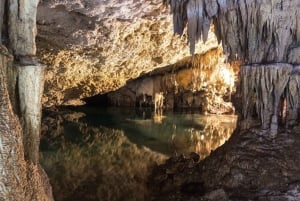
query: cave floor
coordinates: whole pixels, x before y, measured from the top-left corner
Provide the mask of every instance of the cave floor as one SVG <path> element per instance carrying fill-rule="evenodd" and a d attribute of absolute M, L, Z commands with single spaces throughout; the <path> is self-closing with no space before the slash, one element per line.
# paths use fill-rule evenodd
<path fill-rule="evenodd" d="M 152 200 L 236 200 L 240 201 L 247 200 L 275 201 L 292 200 L 300 200 L 300 128 L 296 127 L 289 130 L 285 129 L 280 131 L 276 138 L 267 137 L 267 132 L 264 134 L 258 129 L 253 128 L 249 130 L 236 130 L 230 139 L 222 146 L 211 153 L 211 155 L 202 161 L 198 162 L 192 156 L 186 157 L 181 156 L 170 158 L 165 164 L 155 167 L 149 179 L 149 187 L 152 193 Z"/>

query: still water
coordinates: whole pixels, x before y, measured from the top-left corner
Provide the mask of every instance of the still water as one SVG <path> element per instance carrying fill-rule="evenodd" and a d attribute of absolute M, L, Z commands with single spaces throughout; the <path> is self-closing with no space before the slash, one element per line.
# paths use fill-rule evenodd
<path fill-rule="evenodd" d="M 49 176 L 53 189 L 55 200 L 60 201 L 88 201 L 99 200 L 104 201 L 135 200 L 140 201 L 147 200 L 148 195 L 146 186 L 147 178 L 153 166 L 162 163 L 170 156 L 182 154 L 187 155 L 191 152 L 199 153 L 201 159 L 207 157 L 211 151 L 223 144 L 230 136 L 235 129 L 237 117 L 232 115 L 211 115 L 205 116 L 200 114 L 188 112 L 167 112 L 159 111 L 155 113 L 149 110 L 137 110 L 130 108 L 105 108 L 79 107 L 81 108 L 58 109 L 54 111 L 44 111 L 40 158 L 42 164 Z"/>

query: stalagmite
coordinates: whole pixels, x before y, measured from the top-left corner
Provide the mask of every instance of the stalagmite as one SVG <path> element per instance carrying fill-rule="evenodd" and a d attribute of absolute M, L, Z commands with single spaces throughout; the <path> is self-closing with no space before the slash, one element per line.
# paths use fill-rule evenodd
<path fill-rule="evenodd" d="M 18 66 L 18 75 L 19 73 L 18 84 L 19 96 L 20 104 L 21 122 L 23 126 L 24 132 L 25 158 L 30 159 L 33 163 L 38 163 L 39 159 L 39 148 L 40 134 L 41 112 L 42 106 L 41 101 L 43 89 L 44 77 L 44 68 L 40 65 L 31 66 Z"/>

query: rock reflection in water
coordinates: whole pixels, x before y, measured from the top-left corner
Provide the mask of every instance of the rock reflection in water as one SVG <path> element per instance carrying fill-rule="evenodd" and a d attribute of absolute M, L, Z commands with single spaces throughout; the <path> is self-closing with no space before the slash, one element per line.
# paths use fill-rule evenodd
<path fill-rule="evenodd" d="M 181 150 L 182 153 L 188 154 L 192 152 L 195 152 L 199 154 L 201 159 L 203 159 L 209 155 L 212 150 L 214 150 L 225 143 L 229 138 L 233 132 L 236 126 L 236 116 L 227 116 L 223 115 L 219 116 L 213 115 L 211 116 L 193 115 L 194 127 L 186 128 L 182 130 L 178 129 L 174 125 L 174 133 L 172 137 L 173 145 L 174 143 L 175 148 Z M 203 125 L 203 128 L 199 127 Z M 184 135 L 181 134 L 184 133 Z"/>
<path fill-rule="evenodd" d="M 198 153 L 202 159 L 208 156 L 212 150 L 214 150 L 223 144 L 231 135 L 236 128 L 237 116 L 233 115 L 210 115 L 174 113 L 168 113 L 164 115 L 160 112 L 154 112 L 152 116 L 148 114 L 142 114 L 142 119 L 137 118 L 128 120 L 133 128 L 137 131 L 142 131 L 143 135 L 153 138 L 162 144 L 166 144 L 169 148 L 163 147 L 156 147 L 152 146 L 152 148 L 164 153 L 170 156 L 183 154 L 187 155 L 192 152 Z"/>
<path fill-rule="evenodd" d="M 147 199 L 146 179 L 155 163 L 160 164 L 177 151 L 177 154 L 193 152 L 199 152 L 202 159 L 229 138 L 235 127 L 236 121 L 235 117 L 204 116 L 195 114 L 160 114 L 159 121 L 153 115 L 148 118 L 137 116 L 132 116 L 132 111 L 108 110 L 100 113 L 84 110 L 80 112 L 61 110 L 57 112 L 45 112 L 43 122 L 43 134 L 41 144 L 41 162 L 48 174 L 54 191 L 55 200 L 59 201 L 106 200 L 137 200 L 142 201 Z"/>

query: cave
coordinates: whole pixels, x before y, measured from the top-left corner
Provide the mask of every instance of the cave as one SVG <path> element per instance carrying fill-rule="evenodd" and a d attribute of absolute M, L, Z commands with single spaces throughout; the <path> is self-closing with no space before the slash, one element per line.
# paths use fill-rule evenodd
<path fill-rule="evenodd" d="M 300 129 L 299 125 L 300 33 L 300 4 L 298 0 L 233 1 L 225 0 L 144 0 L 140 1 L 88 0 L 67 1 L 59 0 L 1 0 L 0 8 L 0 200 L 11 201 L 30 201 L 135 200 L 139 201 L 156 200 L 162 201 L 183 200 L 227 201 L 266 200 L 300 200 Z"/>
<path fill-rule="evenodd" d="M 82 99 L 86 105 L 90 105 L 102 107 L 134 107 L 137 109 L 149 108 L 153 110 L 160 108 L 167 110 L 189 110 L 207 114 L 234 114 L 235 110 L 232 104 L 232 99 L 237 99 L 236 86 L 239 69 L 238 63 L 228 63 L 221 47 L 214 47 L 202 54 L 195 55 L 184 58 L 173 64 L 154 69 L 152 71 L 143 73 L 137 78 L 128 80 L 124 86 L 114 91 L 89 97 Z M 160 100 L 162 104 L 158 104 Z"/>

